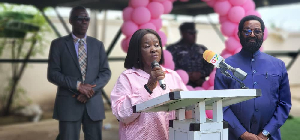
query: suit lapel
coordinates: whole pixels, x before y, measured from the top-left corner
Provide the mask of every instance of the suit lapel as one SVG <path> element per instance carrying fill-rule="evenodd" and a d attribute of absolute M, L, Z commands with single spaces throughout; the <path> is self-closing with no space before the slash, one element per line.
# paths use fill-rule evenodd
<path fill-rule="evenodd" d="M 68 38 L 67 36 L 66 42 L 65 42 L 70 53 L 73 59 L 75 64 L 77 67 L 79 71 L 81 71 L 80 68 L 77 55 L 76 52 L 73 40 L 71 33 Z"/>
<path fill-rule="evenodd" d="M 93 54 L 92 45 L 93 47 L 92 42 L 90 37 L 89 39 L 88 35 L 86 40 L 87 42 L 87 65 L 86 76 L 86 78 L 89 72 L 89 68 L 92 64 L 92 61 L 91 63 Z"/>

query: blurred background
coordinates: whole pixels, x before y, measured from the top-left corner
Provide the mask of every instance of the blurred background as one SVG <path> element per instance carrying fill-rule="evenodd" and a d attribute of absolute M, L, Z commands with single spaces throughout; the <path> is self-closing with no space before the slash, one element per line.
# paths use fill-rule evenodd
<path fill-rule="evenodd" d="M 78 5 L 82 5 L 88 8 L 88 12 L 91 18 L 89 29 L 87 34 L 104 42 L 109 59 L 109 63 L 112 73 L 111 79 L 104 89 L 105 92 L 106 116 L 103 127 L 103 140 L 118 140 L 118 122 L 111 112 L 109 99 L 110 93 L 118 77 L 124 69 L 123 65 L 126 54 L 121 47 L 121 40 L 125 37 L 121 32 L 121 27 L 123 22 L 122 11 L 128 4 L 128 0 L 60 0 L 44 1 L 32 0 L 28 1 L 18 0 L 0 0 L 0 95 L 0 140 L 51 140 L 55 139 L 58 133 L 58 122 L 52 119 L 54 101 L 56 94 L 56 86 L 47 81 L 47 60 L 51 41 L 58 37 L 70 34 L 71 27 L 68 22 L 70 7 Z M 261 15 L 268 29 L 268 37 L 263 44 L 264 51 L 284 61 L 288 70 L 292 95 L 292 109 L 290 113 L 290 117 L 281 129 L 283 140 L 294 140 L 299 139 L 300 126 L 300 74 L 298 71 L 300 67 L 299 53 L 300 47 L 299 43 L 300 39 L 300 15 L 300 2 L 297 0 L 254 0 L 258 11 Z M 225 46 L 224 40 L 226 39 L 220 31 L 219 16 L 205 3 L 199 0 L 192 0 L 185 2 L 175 1 L 173 5 L 173 9 L 170 14 L 161 15 L 163 25 L 161 29 L 166 35 L 168 44 L 174 43 L 180 39 L 180 34 L 178 28 L 182 22 L 195 22 L 198 32 L 197 43 L 205 45 L 208 49 L 220 54 Z M 81 133 L 81 139 L 83 140 L 83 136 Z"/>

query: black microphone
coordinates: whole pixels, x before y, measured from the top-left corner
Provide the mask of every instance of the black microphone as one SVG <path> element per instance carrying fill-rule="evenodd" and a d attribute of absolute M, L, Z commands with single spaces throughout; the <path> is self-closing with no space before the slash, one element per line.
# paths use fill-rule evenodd
<path fill-rule="evenodd" d="M 158 81 L 160 86 L 164 91 L 166 88 L 166 84 L 164 80 L 160 80 Z M 156 67 L 160 67 L 159 63 L 155 60 L 151 63 L 151 67 L 152 69 Z"/>

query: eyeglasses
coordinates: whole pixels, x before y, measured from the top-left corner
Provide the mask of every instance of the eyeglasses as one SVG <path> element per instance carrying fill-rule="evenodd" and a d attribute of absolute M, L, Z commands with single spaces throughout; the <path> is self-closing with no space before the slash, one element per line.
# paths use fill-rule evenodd
<path fill-rule="evenodd" d="M 78 16 L 74 16 L 73 19 L 74 20 L 81 22 L 83 22 L 83 20 L 86 21 L 90 21 L 90 17 Z"/>
<path fill-rule="evenodd" d="M 255 30 L 249 29 L 245 29 L 241 31 L 247 36 L 250 36 L 252 33 L 253 31 L 254 35 L 259 35 L 263 32 L 262 31 L 261 29 L 253 29 Z"/>

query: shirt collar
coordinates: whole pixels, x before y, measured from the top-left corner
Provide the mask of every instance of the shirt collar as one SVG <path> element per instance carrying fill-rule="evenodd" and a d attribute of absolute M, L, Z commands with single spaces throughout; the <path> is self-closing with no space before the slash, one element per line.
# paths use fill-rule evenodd
<path fill-rule="evenodd" d="M 72 38 L 75 39 L 79 37 L 76 37 L 72 32 Z M 85 41 L 86 40 L 87 36 L 86 34 L 84 37 Z M 75 43 L 76 44 L 77 44 L 79 40 Z M 85 42 L 85 43 L 86 43 L 87 42 Z"/>
<path fill-rule="evenodd" d="M 162 70 L 166 73 L 170 73 L 169 69 L 167 69 L 162 66 L 161 65 Z"/>
<path fill-rule="evenodd" d="M 261 53 L 261 51 L 259 50 L 254 53 L 249 52 L 243 49 L 241 49 L 240 54 L 245 57 L 247 57 L 254 58 L 260 55 Z"/>

